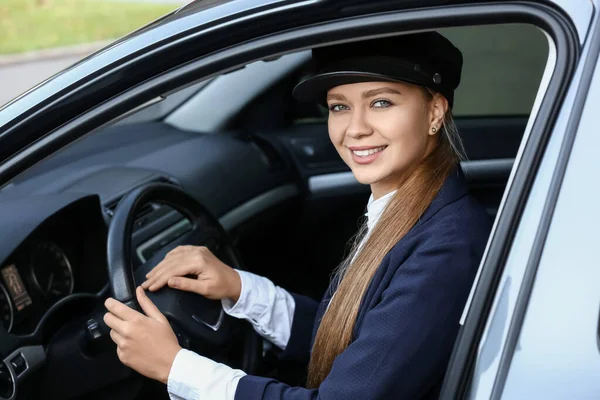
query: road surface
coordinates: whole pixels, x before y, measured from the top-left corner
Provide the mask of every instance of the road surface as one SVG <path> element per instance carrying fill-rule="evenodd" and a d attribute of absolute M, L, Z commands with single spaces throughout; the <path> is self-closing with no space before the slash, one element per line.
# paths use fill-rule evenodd
<path fill-rule="evenodd" d="M 0 102 L 0 106 L 4 104 L 48 78 L 78 61 L 82 56 L 71 56 L 43 60 L 11 64 L 0 66 Z"/>
<path fill-rule="evenodd" d="M 15 62 L 4 62 L 0 56 L 0 107 L 11 100 L 55 74 L 75 63 L 82 58 L 96 50 L 96 48 L 92 48 L 89 52 L 85 53 L 73 54 L 73 52 L 67 52 L 62 56 L 53 55 L 52 57 L 43 56 L 43 50 L 37 58 L 35 55 L 25 57 L 23 61 Z M 105 1 L 128 2 L 141 2 L 165 4 L 187 4 L 191 0 L 107 0 Z"/>

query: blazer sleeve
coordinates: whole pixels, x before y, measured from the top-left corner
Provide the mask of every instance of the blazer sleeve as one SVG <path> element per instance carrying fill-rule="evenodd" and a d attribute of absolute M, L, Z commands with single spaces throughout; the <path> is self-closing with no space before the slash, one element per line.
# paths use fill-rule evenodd
<path fill-rule="evenodd" d="M 388 287 L 383 291 L 380 301 L 367 312 L 355 339 L 345 351 L 337 357 L 329 374 L 317 390 L 289 386 L 271 379 L 245 375 L 238 383 L 235 400 L 287 399 L 416 399 L 429 393 L 442 380 L 458 330 L 460 316 L 465 303 L 479 262 L 478 251 L 474 251 L 471 245 L 456 235 L 445 235 L 420 246 L 396 269 Z M 393 251 L 388 262 L 394 263 Z"/>
<path fill-rule="evenodd" d="M 308 297 L 294 293 L 290 293 L 294 299 L 295 305 L 290 336 L 284 351 L 279 356 L 280 359 L 289 359 L 307 363 L 310 356 L 310 349 L 314 324 L 319 305 L 318 302 Z"/>

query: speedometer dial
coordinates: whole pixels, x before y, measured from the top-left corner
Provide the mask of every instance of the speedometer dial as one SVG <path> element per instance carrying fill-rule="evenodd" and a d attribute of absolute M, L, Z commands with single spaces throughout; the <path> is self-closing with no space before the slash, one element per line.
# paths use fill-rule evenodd
<path fill-rule="evenodd" d="M 8 331 L 10 331 L 13 325 L 14 311 L 8 293 L 5 288 L 1 283 L 0 285 L 0 320 L 2 327 Z"/>
<path fill-rule="evenodd" d="M 46 297 L 57 298 L 65 296 L 72 293 L 74 284 L 73 273 L 69 260 L 61 248 L 53 242 L 47 241 L 36 243 L 33 247 L 30 256 L 30 264 L 33 282 L 37 287 Z"/>

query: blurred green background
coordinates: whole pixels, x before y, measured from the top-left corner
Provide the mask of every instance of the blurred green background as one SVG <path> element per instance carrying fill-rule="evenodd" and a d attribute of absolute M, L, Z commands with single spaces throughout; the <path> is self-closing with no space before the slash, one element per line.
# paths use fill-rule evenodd
<path fill-rule="evenodd" d="M 177 8 L 181 4 L 173 3 L 160 4 L 160 0 L 149 1 L 133 0 L 126 1 L 107 0 L 0 0 L 0 55 L 101 41 L 116 39 Z"/>

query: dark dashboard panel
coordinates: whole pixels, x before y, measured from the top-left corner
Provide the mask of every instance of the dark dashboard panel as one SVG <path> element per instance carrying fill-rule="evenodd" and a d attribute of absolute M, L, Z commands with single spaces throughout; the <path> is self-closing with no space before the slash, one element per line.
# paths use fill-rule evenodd
<path fill-rule="evenodd" d="M 262 143 L 234 133 L 214 134 L 210 133 L 202 134 L 180 130 L 160 122 L 114 126 L 92 134 L 32 168 L 15 180 L 15 185 L 6 190 L 6 195 L 23 196 L 35 193 L 54 193 L 64 191 L 80 190 L 99 195 L 103 203 L 115 197 L 123 187 L 131 189 L 128 170 L 138 170 L 175 179 L 189 193 L 193 195 L 216 215 L 220 216 L 242 203 L 266 191 L 295 180 L 293 163 L 284 158 L 276 169 L 271 163 L 272 156 L 266 152 Z M 104 175 L 103 179 L 95 179 L 93 175 L 107 169 L 116 169 L 111 176 Z M 93 185 L 83 184 L 93 177 L 95 181 Z"/>
<path fill-rule="evenodd" d="M 25 172 L 0 192 L 0 219 L 4 224 L 5 240 L 0 242 L 0 271 L 14 264 L 15 269 L 5 270 L 12 274 L 13 288 L 26 290 L 30 303 L 14 313 L 13 333 L 31 333 L 46 311 L 60 298 L 71 293 L 98 293 L 107 283 L 106 250 L 106 233 L 111 214 L 122 196 L 140 184 L 161 181 L 178 185 L 194 196 L 218 217 L 272 189 L 297 180 L 294 163 L 270 142 L 257 136 L 237 133 L 225 134 L 201 134 L 181 131 L 160 122 L 116 126 L 91 134 Z M 161 249 L 155 248 L 170 238 L 162 234 L 181 223 L 181 217 L 167 208 L 149 204 L 138 217 L 132 243 L 139 250 L 133 254 L 147 257 Z M 15 308 L 14 292 L 0 290 L 0 312 L 3 299 Z"/>
<path fill-rule="evenodd" d="M 5 289 L 3 298 L 0 298 L 0 310 L 4 328 L 18 334 L 23 334 L 32 332 L 43 315 L 54 303 L 73 293 L 97 293 L 106 283 L 106 227 L 101 214 L 97 197 L 87 196 L 70 203 L 45 218 L 42 217 L 40 222 L 10 254 L 4 256 L 0 269 L 0 283 Z M 3 248 L 6 253 L 11 248 Z M 18 224 L 19 220 L 12 223 Z"/>

